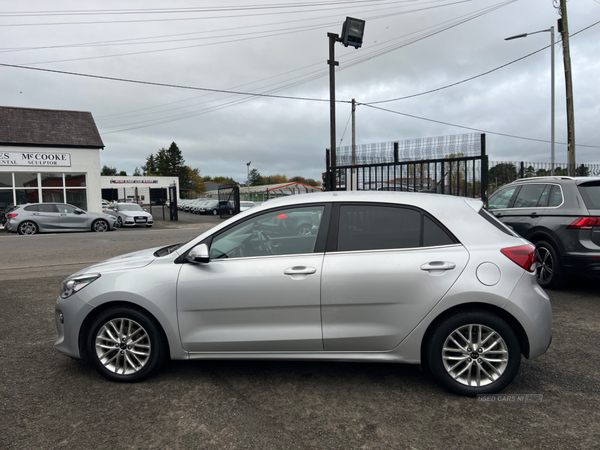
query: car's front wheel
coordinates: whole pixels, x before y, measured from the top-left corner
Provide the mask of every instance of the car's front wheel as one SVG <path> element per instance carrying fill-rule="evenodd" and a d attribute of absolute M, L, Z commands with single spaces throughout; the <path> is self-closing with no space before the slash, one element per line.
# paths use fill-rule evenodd
<path fill-rule="evenodd" d="M 218 213 L 218 212 L 215 208 L 212 212 L 212 214 L 216 216 Z"/>
<path fill-rule="evenodd" d="M 29 221 L 26 221 L 19 224 L 18 229 L 18 234 L 23 235 L 32 235 L 37 234 L 39 230 L 37 225 L 33 222 Z"/>
<path fill-rule="evenodd" d="M 96 220 L 92 225 L 92 231 L 97 232 L 105 232 L 109 230 L 109 223 L 104 220 Z"/>
<path fill-rule="evenodd" d="M 540 241 L 536 243 L 536 260 L 538 264 L 537 271 L 537 277 L 538 283 L 541 287 L 550 289 L 563 287 L 565 283 L 565 279 L 562 273 L 562 269 L 558 255 L 553 245 L 545 241 Z"/>
<path fill-rule="evenodd" d="M 121 217 L 118 217 L 117 220 L 116 224 L 117 228 L 123 227 L 121 226 L 123 225 Z"/>
<path fill-rule="evenodd" d="M 474 310 L 459 312 L 443 320 L 432 333 L 426 349 L 427 362 L 434 376 L 443 386 L 460 395 L 472 396 L 497 393 L 510 384 L 520 368 L 521 351 L 518 339 L 510 326 L 501 318 L 487 311 Z"/>
<path fill-rule="evenodd" d="M 130 382 L 137 382 L 147 378 L 160 368 L 166 359 L 168 351 L 164 336 L 157 322 L 144 311 L 134 307 L 114 307 L 101 312 L 95 319 L 88 334 L 87 345 L 88 354 L 96 369 L 106 378 L 117 381 Z"/>

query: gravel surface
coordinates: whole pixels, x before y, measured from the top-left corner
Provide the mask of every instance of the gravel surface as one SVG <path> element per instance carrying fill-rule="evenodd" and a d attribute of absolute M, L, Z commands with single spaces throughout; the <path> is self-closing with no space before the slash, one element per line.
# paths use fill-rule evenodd
<path fill-rule="evenodd" d="M 151 380 L 136 384 L 122 384 L 106 381 L 89 364 L 69 358 L 52 348 L 55 339 L 54 306 L 61 280 L 79 263 L 192 237 L 202 229 L 157 229 L 122 230 L 102 236 L 95 233 L 27 237 L 0 235 L 0 370 L 0 449 L 191 449 L 424 449 L 599 448 L 600 436 L 600 300 L 598 280 L 580 279 L 564 291 L 550 291 L 555 316 L 552 345 L 546 355 L 534 361 L 523 360 L 518 377 L 495 401 L 483 402 L 450 394 L 416 366 L 389 364 L 307 362 L 213 361 L 171 362 Z M 529 397 L 529 402 L 517 402 L 519 394 L 537 394 L 543 397 Z M 21 270 L 9 269 L 20 263 Z"/>

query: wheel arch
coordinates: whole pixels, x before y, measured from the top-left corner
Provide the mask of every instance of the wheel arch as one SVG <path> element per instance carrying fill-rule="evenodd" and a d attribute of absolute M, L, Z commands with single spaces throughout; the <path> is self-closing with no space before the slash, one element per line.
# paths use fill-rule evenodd
<path fill-rule="evenodd" d="M 125 301 L 112 301 L 100 305 L 92 310 L 83 321 L 79 331 L 78 340 L 79 353 L 82 359 L 87 360 L 88 358 L 86 344 L 86 340 L 93 323 L 97 316 L 108 309 L 118 307 L 127 307 L 144 313 L 155 322 L 155 324 L 161 333 L 167 348 L 168 355 L 171 355 L 171 344 L 162 324 L 150 311 L 143 307 L 136 304 Z"/>
<path fill-rule="evenodd" d="M 530 348 L 529 340 L 526 332 L 517 319 L 505 310 L 494 305 L 483 303 L 468 303 L 454 306 L 443 312 L 430 323 L 423 337 L 421 344 L 421 365 L 425 368 L 428 366 L 426 354 L 426 349 L 433 333 L 440 323 L 441 323 L 447 318 L 459 312 L 470 311 L 485 311 L 496 315 L 505 321 L 511 328 L 514 332 L 521 348 L 521 353 L 527 358 L 529 358 Z"/>
<path fill-rule="evenodd" d="M 562 258 L 564 251 L 562 244 L 560 239 L 546 229 L 534 229 L 527 235 L 527 239 L 534 244 L 536 244 L 541 241 L 545 241 L 551 244 L 556 250 L 559 258 Z"/>

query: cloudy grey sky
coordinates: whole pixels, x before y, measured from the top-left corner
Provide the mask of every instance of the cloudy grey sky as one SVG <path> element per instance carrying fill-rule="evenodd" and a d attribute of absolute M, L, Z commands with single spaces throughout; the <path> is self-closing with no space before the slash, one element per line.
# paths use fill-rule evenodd
<path fill-rule="evenodd" d="M 247 161 L 263 175 L 282 174 L 319 179 L 324 169 L 325 148 L 329 146 L 328 32 L 340 33 L 346 15 L 366 20 L 364 43 L 360 50 L 336 44 L 337 74 L 337 137 L 342 146 L 351 144 L 349 101 L 353 98 L 360 104 L 412 96 L 431 90 L 435 92 L 376 105 L 403 115 L 359 105 L 357 109 L 357 143 L 362 144 L 466 133 L 468 129 L 437 123 L 441 122 L 486 131 L 489 159 L 550 162 L 550 32 L 506 42 L 504 37 L 554 27 L 559 16 L 552 0 L 311 0 L 129 1 L 0 1 L 0 63 L 44 70 L 0 66 L 0 105 L 90 111 L 95 119 L 106 147 L 101 154 L 101 163 L 132 173 L 149 154 L 176 141 L 188 165 L 199 168 L 202 175 L 222 175 L 245 181 Z M 567 3 L 573 73 L 577 163 L 600 163 L 600 24 L 600 0 L 572 0 Z M 556 163 L 564 166 L 567 160 L 565 87 L 562 45 L 556 42 Z M 497 68 L 542 49 L 532 56 L 453 87 L 437 90 Z M 291 98 L 260 97 L 248 94 L 269 94 Z M 98 76 L 140 82 L 117 81 Z"/>

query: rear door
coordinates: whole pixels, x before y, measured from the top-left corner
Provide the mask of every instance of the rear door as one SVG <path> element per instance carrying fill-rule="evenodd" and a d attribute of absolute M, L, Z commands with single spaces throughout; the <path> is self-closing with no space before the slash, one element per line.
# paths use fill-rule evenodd
<path fill-rule="evenodd" d="M 41 231 L 51 232 L 59 230 L 60 226 L 60 223 L 58 210 L 55 204 L 47 203 L 49 204 L 39 204 L 25 207 L 24 209 L 32 214 L 34 220 L 38 225 Z"/>
<path fill-rule="evenodd" d="M 489 210 L 500 220 L 511 227 L 521 236 L 527 238 L 530 230 L 536 226 L 542 217 L 547 206 L 551 190 L 551 186 L 543 183 L 529 183 L 519 186 L 512 186 L 501 191 L 497 194 L 493 195 L 489 203 Z"/>
<path fill-rule="evenodd" d="M 440 300 L 454 283 L 467 264 L 469 257 L 467 250 L 435 219 L 417 208 L 371 203 L 343 204 L 335 209 L 334 218 L 339 218 L 339 222 L 330 234 L 333 241 L 329 242 L 323 265 L 322 286 L 322 313 L 324 350 L 329 351 L 385 351 L 395 348 Z"/>

